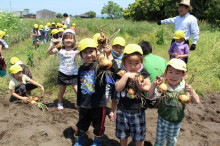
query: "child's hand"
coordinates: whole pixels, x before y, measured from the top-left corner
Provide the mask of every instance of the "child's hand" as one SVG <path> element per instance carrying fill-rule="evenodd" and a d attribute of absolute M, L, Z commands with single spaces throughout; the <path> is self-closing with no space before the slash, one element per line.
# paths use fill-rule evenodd
<path fill-rule="evenodd" d="M 109 53 L 112 49 L 111 45 L 106 45 L 105 48 L 105 52 L 108 53 Z"/>
<path fill-rule="evenodd" d="M 29 98 L 27 97 L 22 97 L 22 99 L 25 103 L 29 103 Z"/>
<path fill-rule="evenodd" d="M 139 76 L 136 75 L 135 79 L 136 83 L 136 87 L 141 90 L 143 90 L 143 83 L 141 81 L 140 83 Z"/>
<path fill-rule="evenodd" d="M 135 79 L 137 75 L 137 73 L 127 72 L 125 74 L 128 78 L 133 79 Z"/>
<path fill-rule="evenodd" d="M 42 85 L 41 88 L 42 93 L 44 93 L 44 87 Z"/>
<path fill-rule="evenodd" d="M 155 80 L 154 81 L 155 84 L 160 85 L 164 80 L 164 78 L 162 77 L 156 76 Z"/>
<path fill-rule="evenodd" d="M 185 90 L 184 91 L 189 93 L 191 96 L 193 92 L 193 89 L 191 85 L 185 84 Z"/>

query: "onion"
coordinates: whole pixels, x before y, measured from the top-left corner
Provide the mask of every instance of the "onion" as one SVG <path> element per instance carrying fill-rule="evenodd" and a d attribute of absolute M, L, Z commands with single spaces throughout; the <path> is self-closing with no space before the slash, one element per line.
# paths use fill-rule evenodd
<path fill-rule="evenodd" d="M 36 96 L 31 98 L 35 101 L 39 101 L 39 97 Z"/>
<path fill-rule="evenodd" d="M 139 75 L 139 80 L 142 84 L 144 81 L 144 77 L 141 75 Z"/>
<path fill-rule="evenodd" d="M 159 85 L 159 89 L 164 92 L 167 92 L 168 86 L 163 82 Z"/>
<path fill-rule="evenodd" d="M 134 90 L 130 88 L 128 91 L 128 92 L 130 95 L 134 95 L 135 94 Z"/>
<path fill-rule="evenodd" d="M 98 62 L 101 62 L 103 59 L 104 61 L 105 55 L 102 53 L 101 52 L 97 58 Z"/>
<path fill-rule="evenodd" d="M 112 61 L 108 59 L 105 59 L 99 62 L 99 64 L 100 68 L 107 69 L 107 70 L 111 68 L 112 66 Z"/>
<path fill-rule="evenodd" d="M 181 94 L 181 96 L 180 94 L 178 98 L 181 103 L 184 104 L 188 103 L 190 100 L 190 95 Z"/>
<path fill-rule="evenodd" d="M 117 74 L 121 77 L 127 72 L 124 70 L 120 70 Z"/>

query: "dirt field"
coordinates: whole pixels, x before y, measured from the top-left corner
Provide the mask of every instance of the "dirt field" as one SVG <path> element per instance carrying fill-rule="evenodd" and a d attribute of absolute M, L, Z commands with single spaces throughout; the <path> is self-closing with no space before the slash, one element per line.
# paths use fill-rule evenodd
<path fill-rule="evenodd" d="M 54 101 L 45 97 L 42 102 L 48 106 L 48 110 L 42 115 L 41 110 L 37 106 L 23 103 L 8 103 L 9 97 L 8 92 L 0 90 L 0 146 L 21 146 L 25 145 L 38 146 L 70 146 L 73 142 L 73 134 L 76 129 L 76 125 L 78 118 L 78 113 L 75 107 L 75 101 L 70 101 L 64 100 L 64 104 L 65 108 L 63 112 L 56 109 L 56 100 Z M 208 94 L 203 98 L 201 98 L 201 104 L 197 105 L 189 104 L 186 109 L 186 116 L 182 122 L 177 144 L 179 146 L 220 146 L 220 94 Z M 157 113 L 156 109 L 147 109 L 146 114 L 147 136 L 144 144 L 147 146 L 153 145 L 155 140 L 156 130 Z M 104 138 L 102 144 L 104 146 L 116 146 L 120 145 L 117 138 L 115 136 L 115 123 L 110 121 L 106 116 L 106 129 Z M 84 145 L 87 146 L 92 144 L 93 135 L 91 127 L 84 138 Z M 129 138 L 129 146 L 133 146 L 134 145 Z"/>

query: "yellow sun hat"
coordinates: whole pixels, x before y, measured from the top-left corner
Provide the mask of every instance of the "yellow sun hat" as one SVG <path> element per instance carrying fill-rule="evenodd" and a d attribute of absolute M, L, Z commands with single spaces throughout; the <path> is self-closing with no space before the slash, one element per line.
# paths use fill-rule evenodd
<path fill-rule="evenodd" d="M 23 70 L 21 66 L 17 64 L 13 65 L 12 65 L 9 70 L 11 74 L 15 74 Z"/>
<path fill-rule="evenodd" d="M 44 28 L 44 26 L 43 25 L 39 25 L 39 30 L 45 29 Z"/>
<path fill-rule="evenodd" d="M 38 24 L 34 24 L 34 28 L 38 28 Z"/>
<path fill-rule="evenodd" d="M 187 71 L 186 64 L 183 60 L 175 58 L 174 58 L 170 60 L 167 65 L 166 70 L 169 65 L 173 67 L 174 69 L 181 70 L 185 72 Z"/>
<path fill-rule="evenodd" d="M 49 23 L 46 24 L 47 28 L 48 27 L 52 25 Z"/>
<path fill-rule="evenodd" d="M 5 32 L 0 30 L 0 38 L 2 38 L 7 34 Z"/>
<path fill-rule="evenodd" d="M 180 30 L 178 30 L 174 33 L 174 37 L 172 38 L 177 39 L 179 39 L 184 38 L 185 40 L 185 35 L 184 31 Z"/>
<path fill-rule="evenodd" d="M 52 35 L 59 33 L 59 30 L 55 29 L 54 28 L 51 32 Z"/>
<path fill-rule="evenodd" d="M 74 23 L 72 23 L 72 27 L 74 27 L 75 29 L 76 24 Z"/>
<path fill-rule="evenodd" d="M 10 62 L 13 66 L 16 62 L 21 61 L 20 59 L 16 57 L 12 57 L 10 60 Z"/>
<path fill-rule="evenodd" d="M 63 25 L 63 29 L 67 29 L 67 25 Z"/>
<path fill-rule="evenodd" d="M 123 53 L 126 54 L 131 54 L 137 52 L 138 52 L 142 55 L 143 55 L 143 51 L 141 47 L 139 45 L 135 44 L 129 44 L 127 45 L 126 45 Z"/>
<path fill-rule="evenodd" d="M 125 47 L 126 43 L 125 39 L 122 37 L 117 37 L 113 40 L 112 45 L 119 45 Z"/>
<path fill-rule="evenodd" d="M 87 48 L 97 48 L 98 44 L 95 42 L 96 41 L 90 38 L 85 38 L 81 40 L 78 45 L 78 48 L 80 52 L 86 49 Z"/>
<path fill-rule="evenodd" d="M 63 28 L 59 28 L 59 32 L 64 32 L 64 29 Z"/>
<path fill-rule="evenodd" d="M 52 25 L 56 25 L 56 23 L 54 22 L 52 22 Z"/>
<path fill-rule="evenodd" d="M 93 37 L 93 40 L 97 41 L 95 42 L 98 43 L 98 38 L 100 37 L 100 33 L 96 33 Z"/>

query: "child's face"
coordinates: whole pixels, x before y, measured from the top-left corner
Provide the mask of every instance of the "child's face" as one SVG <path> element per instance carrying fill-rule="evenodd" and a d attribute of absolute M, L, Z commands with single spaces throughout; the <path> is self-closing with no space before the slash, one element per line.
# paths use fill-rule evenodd
<path fill-rule="evenodd" d="M 124 47 L 119 45 L 113 45 L 112 48 L 117 57 L 118 57 L 123 53 L 124 49 Z"/>
<path fill-rule="evenodd" d="M 97 56 L 97 52 L 95 48 L 86 48 L 86 49 L 82 51 L 81 56 L 86 65 L 88 65 L 92 63 L 96 58 Z"/>
<path fill-rule="evenodd" d="M 182 37 L 181 39 L 175 39 L 176 44 L 177 43 L 181 43 L 183 41 Z"/>
<path fill-rule="evenodd" d="M 140 68 L 142 63 L 140 57 L 137 55 L 132 55 L 130 56 L 129 56 L 125 59 L 124 64 L 125 68 L 130 72 L 137 72 Z"/>
<path fill-rule="evenodd" d="M 19 72 L 15 74 L 14 73 L 14 77 L 16 80 L 20 80 L 21 79 L 23 74 L 21 70 L 20 72 Z"/>
<path fill-rule="evenodd" d="M 63 35 L 63 32 L 59 32 L 58 34 L 60 38 L 61 37 L 62 39 Z"/>
<path fill-rule="evenodd" d="M 174 87 L 178 86 L 178 85 L 181 81 L 185 75 L 185 74 L 182 70 L 178 70 L 172 67 L 173 66 L 168 66 L 166 73 L 166 78 L 169 83 L 172 87 Z"/>
<path fill-rule="evenodd" d="M 66 34 L 63 39 L 64 46 L 67 47 L 72 47 L 75 42 L 75 38 L 73 34 Z"/>

